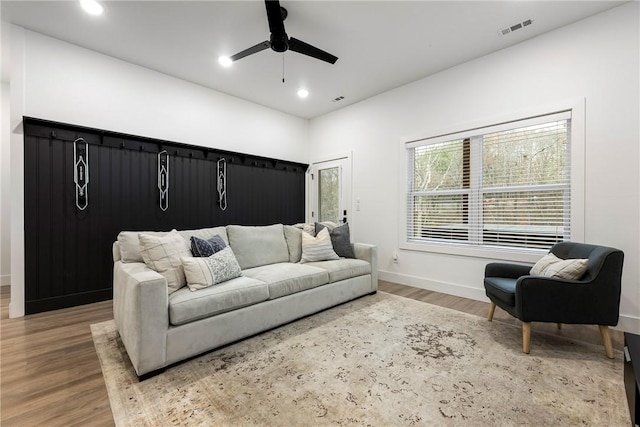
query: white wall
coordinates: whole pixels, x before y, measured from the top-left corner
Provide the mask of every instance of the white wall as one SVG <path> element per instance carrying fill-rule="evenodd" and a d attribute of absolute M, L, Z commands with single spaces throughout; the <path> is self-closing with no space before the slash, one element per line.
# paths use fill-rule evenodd
<path fill-rule="evenodd" d="M 7 149 L 10 138 L 10 118 L 9 114 L 10 96 L 10 87 L 8 82 L 2 81 L 0 91 L 1 98 L 0 111 L 0 153 L 0 286 L 6 286 L 10 284 L 10 264 L 11 260 L 10 251 L 10 196 L 11 192 L 10 187 L 10 153 Z"/>
<path fill-rule="evenodd" d="M 0 79 L 1 83 L 0 90 L 0 207 L 0 286 L 9 285 L 10 281 L 10 186 L 10 154 L 9 150 L 10 130 L 10 108 L 9 63 L 9 25 L 2 21 L 0 12 Z"/>
<path fill-rule="evenodd" d="M 125 133 L 294 161 L 304 162 L 307 158 L 308 121 L 122 61 L 33 32 L 25 31 L 25 113 L 29 116 Z"/>
<path fill-rule="evenodd" d="M 24 32 L 22 28 L 11 25 L 9 57 L 10 67 L 9 83 L 10 87 L 9 124 L 10 135 L 8 140 L 3 139 L 3 145 L 1 149 L 9 155 L 11 164 L 9 184 L 11 188 L 10 203 L 10 222 L 11 232 L 10 236 L 11 256 L 11 298 L 9 306 L 9 317 L 15 317 L 24 315 L 24 297 L 25 293 L 24 284 L 24 157 L 24 146 L 22 128 L 22 118 L 25 110 L 24 105 Z"/>
<path fill-rule="evenodd" d="M 24 315 L 24 271 L 23 196 L 23 142 L 21 118 L 26 116 L 178 142 L 306 163 L 308 156 L 308 121 L 224 94 L 14 26 L 11 27 L 11 125 L 13 130 L 11 138 L 11 256 L 11 295 L 10 316 L 15 317 Z"/>
<path fill-rule="evenodd" d="M 491 259 L 399 250 L 398 204 L 400 144 L 414 138 L 434 136 L 444 129 L 463 130 L 471 123 L 485 122 L 490 125 L 496 117 L 582 99 L 586 100 L 585 207 L 585 241 L 620 248 L 625 252 L 620 328 L 640 333 L 640 286 L 638 262 L 640 258 L 639 200 L 640 190 L 639 74 L 639 3 L 633 2 L 512 47 L 467 63 L 312 120 L 310 124 L 310 159 L 347 150 L 353 150 L 353 200 L 360 199 L 360 212 L 351 209 L 355 240 L 378 244 L 380 278 L 485 301 L 482 279 L 485 265 Z M 391 258 L 397 250 L 400 262 L 393 264 Z"/>

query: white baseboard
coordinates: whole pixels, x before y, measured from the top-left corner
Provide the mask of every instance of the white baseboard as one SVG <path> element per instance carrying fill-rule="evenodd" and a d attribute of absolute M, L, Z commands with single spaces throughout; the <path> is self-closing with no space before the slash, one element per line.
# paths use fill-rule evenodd
<path fill-rule="evenodd" d="M 379 279 L 391 282 L 442 293 L 471 299 L 486 302 L 490 302 L 485 293 L 484 288 L 481 289 L 463 285 L 430 280 L 422 277 L 414 276 L 379 270 Z"/>
<path fill-rule="evenodd" d="M 379 270 L 379 279 L 390 282 L 442 293 L 484 302 L 490 302 L 486 296 L 484 288 L 480 289 L 464 285 L 435 281 L 420 277 Z M 618 325 L 612 329 L 636 334 L 640 334 L 640 317 L 620 313 Z"/>
<path fill-rule="evenodd" d="M 0 275 L 0 286 L 10 286 L 10 275 Z"/>

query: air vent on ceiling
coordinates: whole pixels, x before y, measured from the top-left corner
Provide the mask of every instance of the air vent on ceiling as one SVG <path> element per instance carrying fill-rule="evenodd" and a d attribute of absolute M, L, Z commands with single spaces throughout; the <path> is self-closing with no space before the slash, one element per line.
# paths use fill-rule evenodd
<path fill-rule="evenodd" d="M 344 96 L 339 96 L 337 97 L 333 99 L 332 98 L 332 102 L 336 102 L 340 101 L 344 99 Z"/>
<path fill-rule="evenodd" d="M 527 20 L 520 22 L 517 23 L 508 27 L 498 30 L 498 34 L 501 36 L 504 36 L 528 26 L 529 26 L 535 21 L 532 19 L 527 19 Z"/>

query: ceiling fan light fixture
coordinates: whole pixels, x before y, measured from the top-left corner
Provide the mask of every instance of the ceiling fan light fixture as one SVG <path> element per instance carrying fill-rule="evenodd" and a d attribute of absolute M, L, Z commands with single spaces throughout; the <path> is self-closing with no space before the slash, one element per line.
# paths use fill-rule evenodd
<path fill-rule="evenodd" d="M 229 67 L 231 66 L 233 62 L 229 57 L 225 56 L 219 56 L 218 59 L 219 64 L 225 67 Z"/>
<path fill-rule="evenodd" d="M 101 15 L 104 11 L 104 7 L 99 3 L 95 0 L 80 0 L 80 3 L 82 7 L 88 14 L 96 16 Z"/>
<path fill-rule="evenodd" d="M 307 98 L 309 94 L 308 90 L 302 88 L 297 91 L 297 93 L 298 97 L 303 98 Z"/>

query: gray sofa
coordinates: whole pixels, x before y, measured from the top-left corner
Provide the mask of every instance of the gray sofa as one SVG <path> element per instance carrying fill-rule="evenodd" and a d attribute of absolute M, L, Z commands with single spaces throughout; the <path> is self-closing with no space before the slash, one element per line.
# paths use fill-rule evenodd
<path fill-rule="evenodd" d="M 278 224 L 269 226 L 252 227 L 235 225 L 179 232 L 188 241 L 192 235 L 206 240 L 218 234 L 231 247 L 242 270 L 241 276 L 201 290 L 191 291 L 186 286 L 168 295 L 166 278 L 146 266 L 140 255 L 137 232 L 121 232 L 113 246 L 114 271 L 113 286 L 113 310 L 118 331 L 137 374 L 141 376 L 185 359 L 275 327 L 333 306 L 377 291 L 377 250 L 375 246 L 358 243 L 352 244 L 356 258 L 306 263 L 300 264 L 302 231 L 296 227 Z"/>

